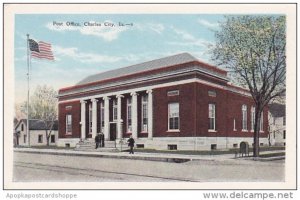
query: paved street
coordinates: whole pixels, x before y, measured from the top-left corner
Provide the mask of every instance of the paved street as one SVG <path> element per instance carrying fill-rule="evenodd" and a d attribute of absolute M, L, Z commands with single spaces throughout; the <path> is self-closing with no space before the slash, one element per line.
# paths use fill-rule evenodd
<path fill-rule="evenodd" d="M 95 181 L 102 182 L 115 181 L 113 182 L 136 181 L 149 182 L 153 181 L 158 182 L 165 181 L 172 182 L 176 181 L 217 182 L 222 181 L 226 182 L 231 181 L 284 181 L 284 160 L 263 162 L 250 160 L 226 158 L 218 159 L 206 159 L 203 156 L 203 160 L 191 161 L 181 163 L 141 160 L 81 156 L 65 155 L 37 154 L 25 152 L 14 152 L 14 172 L 13 170 L 14 181 L 35 181 Z"/>

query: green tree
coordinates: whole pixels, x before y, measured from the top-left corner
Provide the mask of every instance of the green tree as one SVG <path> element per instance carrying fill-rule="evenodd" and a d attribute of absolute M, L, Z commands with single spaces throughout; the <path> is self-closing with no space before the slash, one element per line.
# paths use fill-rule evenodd
<path fill-rule="evenodd" d="M 33 94 L 30 98 L 29 111 L 29 119 L 37 119 L 43 122 L 47 141 L 47 145 L 49 146 L 51 133 L 53 129 L 54 124 L 57 119 L 58 115 L 57 108 L 57 92 L 51 87 L 49 87 L 45 85 L 42 86 L 38 85 L 35 90 Z M 23 106 L 21 106 L 22 110 L 22 112 L 26 114 L 27 113 L 26 108 L 27 102 L 24 102 Z"/>
<path fill-rule="evenodd" d="M 254 146 L 253 155 L 259 157 L 259 131 L 261 115 L 264 108 L 268 103 L 276 98 L 285 96 L 286 87 L 285 83 L 286 75 L 286 20 L 285 16 L 280 16 L 248 15 L 246 16 L 225 16 L 225 21 L 220 23 L 220 29 L 215 34 L 216 44 L 212 49 L 212 60 L 218 65 L 227 68 L 236 81 L 242 86 L 248 88 L 251 94 L 255 104 Z"/>

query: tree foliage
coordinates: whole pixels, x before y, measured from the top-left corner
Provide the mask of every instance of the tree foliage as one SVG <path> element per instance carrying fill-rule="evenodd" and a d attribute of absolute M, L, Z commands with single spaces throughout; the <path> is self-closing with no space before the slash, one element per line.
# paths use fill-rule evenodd
<path fill-rule="evenodd" d="M 247 15 L 245 16 L 226 16 L 224 22 L 220 24 L 220 30 L 216 32 L 216 44 L 212 50 L 212 58 L 217 65 L 226 67 L 233 75 L 235 79 L 240 85 L 248 88 L 253 98 L 256 107 L 255 114 L 254 155 L 258 157 L 258 146 L 259 130 L 260 116 L 263 109 L 269 102 L 275 98 L 284 96 L 286 89 L 285 85 L 286 73 L 286 21 L 285 16 L 279 16 Z"/>
<path fill-rule="evenodd" d="M 29 107 L 29 118 L 32 119 L 37 119 L 43 122 L 43 123 L 45 127 L 45 132 L 47 140 L 47 145 L 49 145 L 49 141 L 54 124 L 55 120 L 57 120 L 58 115 L 57 108 L 57 92 L 51 87 L 49 87 L 45 85 L 42 86 L 38 85 L 35 90 L 33 94 L 30 98 Z M 23 112 L 27 114 L 26 109 L 27 102 L 24 102 L 22 109 Z"/>

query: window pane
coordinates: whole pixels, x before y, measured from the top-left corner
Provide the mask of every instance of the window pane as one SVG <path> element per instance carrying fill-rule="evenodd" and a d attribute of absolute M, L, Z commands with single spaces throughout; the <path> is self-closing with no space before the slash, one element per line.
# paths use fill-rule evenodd
<path fill-rule="evenodd" d="M 242 128 L 243 130 L 247 130 L 247 107 L 248 106 L 244 105 L 242 107 Z"/>
<path fill-rule="evenodd" d="M 55 143 L 55 135 L 51 135 L 51 143 Z"/>
<path fill-rule="evenodd" d="M 169 114 L 168 112 L 169 118 L 169 127 L 170 131 L 172 129 L 179 129 L 179 103 L 170 103 L 168 106 Z"/>
<path fill-rule="evenodd" d="M 209 104 L 209 118 L 214 118 L 215 116 L 215 104 Z"/>
<path fill-rule="evenodd" d="M 143 125 L 146 125 L 147 123 L 147 118 L 143 118 Z"/>
<path fill-rule="evenodd" d="M 215 104 L 209 104 L 208 108 L 209 110 L 209 115 L 208 113 L 209 117 L 208 115 L 209 121 L 209 129 L 211 130 L 215 130 Z"/>
<path fill-rule="evenodd" d="M 209 121 L 209 129 L 211 130 L 215 130 L 215 123 L 214 125 L 215 121 L 214 118 L 210 118 Z"/>
<path fill-rule="evenodd" d="M 179 118 L 177 117 L 175 118 L 174 119 L 174 129 L 179 129 Z"/>
<path fill-rule="evenodd" d="M 263 112 L 261 113 L 260 126 L 260 131 L 263 131 Z"/>
<path fill-rule="evenodd" d="M 132 118 L 131 113 L 132 113 L 131 110 L 132 112 L 131 107 L 131 98 L 127 99 L 127 132 L 131 132 L 132 130 L 132 125 L 131 116 Z"/>
<path fill-rule="evenodd" d="M 66 133 L 71 133 L 72 131 L 72 115 L 66 115 Z"/>
<path fill-rule="evenodd" d="M 170 118 L 169 121 L 169 129 L 174 129 L 174 125 L 173 127 L 174 122 L 174 118 Z"/>

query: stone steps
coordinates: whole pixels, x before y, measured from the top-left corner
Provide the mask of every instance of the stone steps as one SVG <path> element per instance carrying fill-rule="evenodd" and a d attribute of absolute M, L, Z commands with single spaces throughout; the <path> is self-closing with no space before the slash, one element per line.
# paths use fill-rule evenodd
<path fill-rule="evenodd" d="M 95 148 L 96 145 L 95 142 L 88 140 L 84 140 L 86 141 L 80 142 L 76 145 L 75 150 L 89 151 L 93 150 L 98 151 L 96 150 L 102 149 L 104 151 L 110 151 L 114 149 L 116 149 L 116 145 L 115 141 L 105 141 L 105 144 L 104 142 L 105 147 L 103 147 L 96 149 Z"/>

